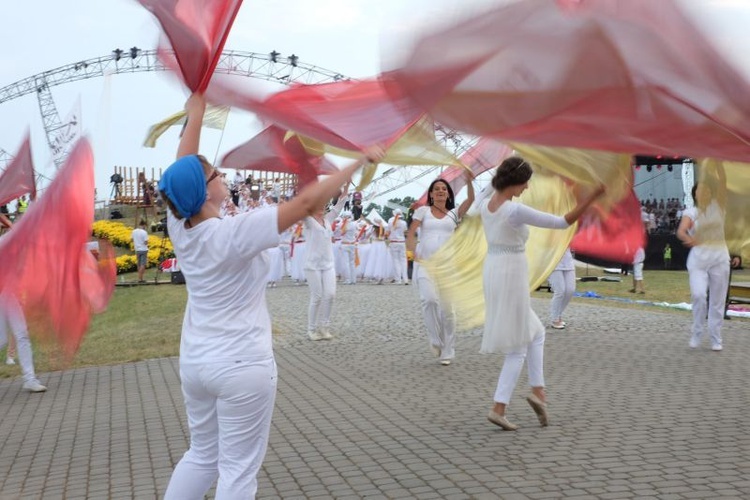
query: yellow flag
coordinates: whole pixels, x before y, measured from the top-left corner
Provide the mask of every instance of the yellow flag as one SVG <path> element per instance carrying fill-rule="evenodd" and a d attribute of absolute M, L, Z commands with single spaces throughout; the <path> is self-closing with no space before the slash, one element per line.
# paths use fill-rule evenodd
<path fill-rule="evenodd" d="M 152 148 L 156 146 L 156 142 L 160 136 L 164 133 L 171 127 L 177 125 L 181 125 L 185 123 L 186 112 L 184 110 L 174 114 L 163 120 L 153 125 L 149 130 L 143 145 Z M 223 130 L 226 124 L 230 108 L 226 106 L 214 107 L 216 106 L 208 106 L 203 121 L 203 126 L 205 127 Z"/>

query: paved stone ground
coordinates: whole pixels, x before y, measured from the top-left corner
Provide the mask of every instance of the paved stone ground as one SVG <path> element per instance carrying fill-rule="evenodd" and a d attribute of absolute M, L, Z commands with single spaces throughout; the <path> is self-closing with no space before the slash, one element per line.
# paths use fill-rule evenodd
<path fill-rule="evenodd" d="M 441 367 L 428 351 L 415 291 L 412 287 L 364 285 L 340 287 L 334 314 L 335 341 L 314 343 L 303 339 L 307 288 L 284 285 L 269 291 L 269 304 L 274 316 L 280 381 L 269 449 L 259 480 L 259 498 L 388 498 L 449 499 L 642 498 L 750 498 L 750 389 L 750 322 L 735 319 L 725 323 L 725 351 L 714 354 L 706 344 L 696 351 L 688 348 L 689 313 L 614 308 L 598 302 L 573 302 L 567 312 L 568 330 L 548 331 L 545 363 L 552 426 L 541 429 L 526 402 L 525 373 L 509 409 L 509 417 L 522 428 L 506 433 L 485 420 L 503 358 L 478 354 L 480 331 L 460 335 L 455 364 Z M 44 394 L 22 393 L 20 379 L 0 381 L 0 499 L 156 498 L 163 493 L 173 467 L 187 447 L 187 432 L 175 359 L 159 359 L 130 364 L 41 374 L 50 391 Z M 536 298 L 532 304 L 544 319 L 550 302 Z"/>

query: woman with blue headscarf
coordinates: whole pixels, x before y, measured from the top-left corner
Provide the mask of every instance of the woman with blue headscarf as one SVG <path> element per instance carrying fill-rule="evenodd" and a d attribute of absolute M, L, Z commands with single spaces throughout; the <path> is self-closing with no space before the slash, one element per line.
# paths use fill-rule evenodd
<path fill-rule="evenodd" d="M 166 170 L 159 183 L 159 188 L 168 206 L 168 230 L 186 282 L 188 297 L 181 334 L 180 374 L 190 433 L 190 447 L 176 467 L 166 492 L 165 499 L 201 499 L 217 478 L 216 498 L 254 498 L 257 487 L 256 477 L 266 451 L 277 384 L 277 372 L 272 349 L 271 322 L 265 299 L 266 278 L 270 266 L 262 251 L 278 246 L 282 232 L 304 217 L 311 215 L 338 192 L 367 158 L 363 158 L 320 182 L 312 184 L 287 203 L 225 218 L 220 218 L 220 205 L 230 193 L 220 174 L 204 157 L 197 155 L 201 128 L 206 104 L 202 94 L 193 94 L 186 103 L 187 123 L 178 149 L 177 160 Z M 376 146 L 367 153 L 372 162 L 382 158 L 383 150 Z"/>

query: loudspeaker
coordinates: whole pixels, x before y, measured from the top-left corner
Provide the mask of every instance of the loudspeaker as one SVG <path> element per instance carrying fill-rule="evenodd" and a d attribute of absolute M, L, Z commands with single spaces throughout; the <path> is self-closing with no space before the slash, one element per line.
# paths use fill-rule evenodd
<path fill-rule="evenodd" d="M 185 284 L 185 279 L 183 273 L 180 271 L 175 271 L 171 272 L 171 283 L 174 284 Z"/>

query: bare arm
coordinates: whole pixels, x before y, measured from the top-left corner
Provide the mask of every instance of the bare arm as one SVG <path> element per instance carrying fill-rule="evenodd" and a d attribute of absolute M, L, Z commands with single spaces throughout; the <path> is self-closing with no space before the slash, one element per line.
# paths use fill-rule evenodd
<path fill-rule="evenodd" d="M 11 228 L 13 224 L 12 223 L 4 214 L 0 214 L 0 225 L 9 229 Z"/>
<path fill-rule="evenodd" d="M 177 158 L 190 155 L 198 154 L 199 149 L 200 135 L 206 106 L 205 97 L 200 93 L 193 93 L 186 103 L 185 108 L 187 113 L 186 118 L 186 122 L 178 148 L 177 153 Z"/>
<path fill-rule="evenodd" d="M 459 219 L 463 217 L 470 207 L 474 201 L 475 197 L 473 182 L 472 182 L 474 177 L 471 171 L 467 170 L 466 175 L 465 173 L 466 179 L 467 192 L 468 198 L 458 207 L 458 215 Z"/>
<path fill-rule="evenodd" d="M 413 258 L 417 243 L 416 238 L 416 233 L 421 225 L 421 220 L 413 219 L 408 230 L 406 237 L 406 246 L 407 252 L 411 252 Z"/>
<path fill-rule="evenodd" d="M 278 228 L 279 234 L 299 220 L 313 213 L 328 200 L 337 194 L 342 185 L 349 182 L 353 174 L 366 162 L 373 160 L 380 161 L 384 155 L 383 148 L 375 147 L 367 151 L 367 155 L 362 157 L 343 169 L 331 175 L 321 182 L 316 182 L 309 185 L 290 201 L 278 206 Z"/>
<path fill-rule="evenodd" d="M 586 197 L 579 201 L 576 207 L 565 215 L 564 218 L 569 225 L 577 221 L 595 200 L 599 198 L 605 191 L 605 187 L 600 184 L 595 191 Z"/>
<path fill-rule="evenodd" d="M 677 238 L 681 240 L 684 245 L 688 247 L 692 247 L 696 245 L 696 241 L 693 237 L 688 234 L 688 232 L 693 226 L 693 220 L 687 216 L 683 216 L 678 227 L 676 234 Z"/>

